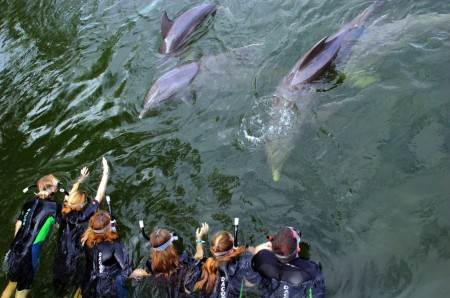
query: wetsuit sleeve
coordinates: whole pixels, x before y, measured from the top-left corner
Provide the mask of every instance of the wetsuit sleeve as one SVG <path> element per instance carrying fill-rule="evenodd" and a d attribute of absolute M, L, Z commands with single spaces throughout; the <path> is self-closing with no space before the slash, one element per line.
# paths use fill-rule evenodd
<path fill-rule="evenodd" d="M 257 272 L 264 277 L 269 278 L 274 278 L 280 281 L 280 266 L 279 262 L 275 258 L 273 253 L 267 250 L 260 250 L 252 259 L 251 264 L 253 269 Z"/>
<path fill-rule="evenodd" d="M 240 258 L 240 266 L 244 272 L 244 276 L 246 280 L 252 284 L 255 284 L 259 282 L 260 278 L 260 276 L 258 272 L 252 268 L 251 264 L 252 258 L 253 256 L 249 254 L 250 255 L 245 255 Z"/>
<path fill-rule="evenodd" d="M 93 200 L 89 206 L 84 210 L 78 218 L 78 222 L 80 223 L 88 221 L 97 210 L 98 210 L 99 206 L 99 202 L 95 200 Z"/>
<path fill-rule="evenodd" d="M 21 221 L 22 222 L 23 222 L 25 215 L 31 206 L 30 201 L 28 201 L 28 202 L 24 204 L 18 217 L 17 216 L 17 220 Z"/>

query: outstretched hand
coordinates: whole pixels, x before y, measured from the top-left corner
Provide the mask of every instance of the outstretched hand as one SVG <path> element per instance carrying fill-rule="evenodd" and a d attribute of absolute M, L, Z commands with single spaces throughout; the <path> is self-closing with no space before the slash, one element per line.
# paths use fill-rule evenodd
<path fill-rule="evenodd" d="M 202 237 L 208 233 L 209 229 L 209 225 L 205 222 L 201 224 L 203 225 L 202 226 L 201 228 L 197 228 L 196 233 L 196 238 L 197 240 L 201 240 Z"/>
<path fill-rule="evenodd" d="M 143 277 L 149 276 L 150 274 L 145 271 L 145 270 L 138 268 L 134 270 L 129 277 L 129 278 L 137 280 L 139 280 Z"/>
<path fill-rule="evenodd" d="M 83 180 L 89 175 L 89 169 L 87 167 L 83 167 L 80 172 L 80 179 Z"/>
<path fill-rule="evenodd" d="M 109 167 L 107 161 L 103 156 L 102 158 L 103 174 L 104 175 L 108 175 L 109 173 Z"/>

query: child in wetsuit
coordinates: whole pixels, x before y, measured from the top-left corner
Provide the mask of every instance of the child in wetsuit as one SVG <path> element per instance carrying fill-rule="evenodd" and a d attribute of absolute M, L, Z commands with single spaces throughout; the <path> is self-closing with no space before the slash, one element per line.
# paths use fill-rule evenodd
<path fill-rule="evenodd" d="M 86 204 L 87 197 L 87 193 L 79 191 L 78 187 L 89 174 L 88 170 L 86 167 L 81 170 L 81 176 L 73 186 L 68 197 L 65 198 L 65 205 L 62 211 L 59 233 L 58 250 L 54 265 L 53 280 L 56 297 L 63 297 L 67 296 L 71 287 L 80 287 L 81 285 L 85 265 L 83 249 L 81 243 L 81 238 L 87 227 L 87 222 L 93 215 L 97 211 L 105 193 L 109 172 L 109 168 L 106 159 L 102 158 L 103 173 L 101 181 L 99 185 L 95 199 L 84 209 L 83 209 Z"/>
<path fill-rule="evenodd" d="M 82 298 L 97 297 L 126 297 L 127 293 L 125 288 L 124 283 L 132 271 L 124 245 L 118 241 L 118 235 L 111 223 L 110 215 L 104 211 L 98 211 L 93 215 L 89 221 L 89 227 L 86 231 L 81 240 L 85 250 L 86 262 L 86 269 L 83 280 L 82 289 Z"/>
<path fill-rule="evenodd" d="M 53 199 L 54 195 L 59 191 L 59 181 L 51 174 L 40 178 L 37 183 L 38 193 L 34 198 L 25 203 L 15 225 L 15 234 L 14 239 L 6 258 L 7 272 L 9 278 L 9 282 L 1 297 L 11 297 L 16 292 L 15 297 L 27 297 L 33 284 L 34 276 L 37 269 L 41 246 L 43 243 L 53 223 L 58 217 L 60 213 L 60 206 Z"/>

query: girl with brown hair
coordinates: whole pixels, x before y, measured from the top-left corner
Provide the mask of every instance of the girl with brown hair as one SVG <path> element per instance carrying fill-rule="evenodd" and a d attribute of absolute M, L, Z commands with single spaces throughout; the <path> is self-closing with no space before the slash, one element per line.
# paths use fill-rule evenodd
<path fill-rule="evenodd" d="M 81 241 L 85 249 L 86 263 L 86 269 L 83 280 L 82 289 L 82 298 L 97 297 L 126 297 L 127 293 L 125 288 L 124 283 L 132 271 L 126 250 L 123 244 L 118 241 L 118 235 L 111 221 L 110 215 L 105 211 L 97 211 L 89 221 L 89 226 L 82 238 Z"/>
<path fill-rule="evenodd" d="M 53 200 L 54 196 L 59 190 L 59 182 L 57 178 L 51 174 L 42 177 L 38 180 L 37 185 L 38 192 L 35 197 L 25 203 L 15 225 L 14 240 L 6 257 L 7 271 L 9 278 L 9 282 L 6 288 L 2 294 L 2 298 L 10 297 L 15 293 L 15 297 L 27 297 L 33 284 L 34 276 L 37 269 L 41 246 L 45 239 L 52 225 L 59 215 L 60 211 L 60 206 Z"/>
<path fill-rule="evenodd" d="M 254 271 L 251 267 L 251 259 L 253 255 L 250 251 L 246 250 L 245 246 L 234 247 L 234 237 L 229 233 L 225 231 L 219 231 L 212 237 L 210 250 L 213 256 L 207 259 L 203 266 L 201 278 L 195 285 L 194 291 L 202 291 L 210 297 L 238 297 L 244 285 L 252 286 L 259 281 L 259 274 Z"/>
<path fill-rule="evenodd" d="M 87 203 L 87 193 L 78 190 L 79 186 L 86 178 L 89 174 L 88 168 L 84 167 L 81 171 L 80 177 L 73 186 L 68 196 L 65 197 L 65 204 L 62 213 L 59 233 L 58 250 L 54 265 L 53 278 L 54 288 L 56 297 L 63 297 L 67 296 L 71 287 L 77 288 L 81 286 L 85 264 L 83 250 L 81 243 L 81 237 L 86 229 L 88 220 L 97 211 L 105 193 L 109 172 L 109 168 L 106 159 L 102 158 L 103 173 L 95 198 L 86 208 L 84 208 Z"/>
<path fill-rule="evenodd" d="M 197 228 L 196 233 L 196 254 L 192 258 L 185 250 L 180 256 L 172 242 L 179 239 L 169 230 L 162 228 L 156 228 L 152 233 L 149 240 L 152 248 L 151 257 L 146 263 L 148 273 L 142 269 L 136 269 L 130 277 L 138 279 L 152 274 L 156 283 L 156 288 L 162 293 L 168 297 L 181 297 L 191 294 L 194 285 L 200 275 L 201 271 L 202 260 L 204 256 L 202 245 L 202 237 L 207 234 L 209 227 L 207 223 L 203 223 L 201 228 Z"/>

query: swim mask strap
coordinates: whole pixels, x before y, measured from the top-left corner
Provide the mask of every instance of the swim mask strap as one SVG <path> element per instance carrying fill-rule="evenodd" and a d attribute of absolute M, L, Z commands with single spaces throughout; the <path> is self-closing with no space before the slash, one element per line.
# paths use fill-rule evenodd
<path fill-rule="evenodd" d="M 71 204 L 67 203 L 68 206 L 73 208 L 74 207 L 79 207 L 79 205 L 82 209 L 87 203 L 88 202 L 83 202 L 85 203 Z"/>
<path fill-rule="evenodd" d="M 174 236 L 173 233 L 169 233 L 171 234 L 171 238 L 165 243 L 162 245 L 158 247 L 153 247 L 154 250 L 158 251 L 162 251 L 166 249 L 174 240 L 178 240 L 178 236 Z"/>
<path fill-rule="evenodd" d="M 221 258 L 226 255 L 233 251 L 234 250 L 233 246 L 232 248 L 226 251 L 220 252 L 213 252 L 214 256 L 215 254 L 214 258 L 216 259 Z"/>
<path fill-rule="evenodd" d="M 108 228 L 111 226 L 111 222 L 103 228 L 99 230 L 94 230 L 93 229 L 94 233 L 98 234 L 102 233 Z"/>
<path fill-rule="evenodd" d="M 288 226 L 288 228 L 292 230 L 292 231 L 296 233 L 296 236 L 297 246 L 294 250 L 293 252 L 286 256 L 280 255 L 275 253 L 275 256 L 280 259 L 286 259 L 290 257 L 296 253 L 297 251 L 297 249 L 301 241 L 301 237 L 302 233 L 301 233 L 300 229 L 296 229 Z"/>

